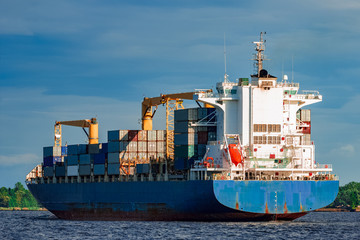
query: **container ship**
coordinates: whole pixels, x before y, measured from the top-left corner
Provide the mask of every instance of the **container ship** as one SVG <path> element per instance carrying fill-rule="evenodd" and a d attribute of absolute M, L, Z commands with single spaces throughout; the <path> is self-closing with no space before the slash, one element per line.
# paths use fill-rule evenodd
<path fill-rule="evenodd" d="M 299 91 L 299 83 L 289 82 L 285 74 L 280 81 L 263 68 L 265 46 L 262 33 L 259 41 L 255 42 L 254 73 L 248 78 L 240 78 L 232 82 L 225 73 L 224 81 L 216 84 L 216 90 L 204 89 L 183 93 L 166 94 L 151 98 L 144 98 L 142 105 L 142 130 L 109 130 L 107 142 L 99 143 L 98 136 L 98 123 L 95 118 L 71 121 L 60 121 L 55 123 L 54 142 L 53 146 L 43 148 L 43 162 L 35 167 L 26 177 L 26 185 L 39 203 L 59 218 L 64 219 L 89 220 L 237 221 L 256 221 L 293 220 L 315 210 L 326 206 L 333 202 L 337 195 L 339 187 L 339 180 L 332 172 L 332 164 L 320 164 L 315 161 L 315 146 L 311 138 L 311 111 L 303 107 L 322 101 L 322 95 L 317 91 Z M 62 130 L 63 125 L 83 128 L 88 137 L 88 143 L 62 146 Z M 158 105 L 166 105 L 166 130 L 152 130 L 152 121 Z M 194 100 L 198 104 L 198 108 L 183 108 L 183 100 Z"/>

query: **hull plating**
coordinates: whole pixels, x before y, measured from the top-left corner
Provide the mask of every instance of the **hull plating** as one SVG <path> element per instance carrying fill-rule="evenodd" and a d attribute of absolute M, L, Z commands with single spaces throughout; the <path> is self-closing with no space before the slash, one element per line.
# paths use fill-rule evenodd
<path fill-rule="evenodd" d="M 190 181 L 168 182 L 129 182 L 83 183 L 37 184 L 29 184 L 28 187 L 38 201 L 50 211 L 60 218 L 67 219 L 92 220 L 184 220 L 207 221 L 251 221 L 292 220 L 304 215 L 308 212 L 328 205 L 335 199 L 338 189 L 338 181 L 236 181 L 225 181 Z"/>

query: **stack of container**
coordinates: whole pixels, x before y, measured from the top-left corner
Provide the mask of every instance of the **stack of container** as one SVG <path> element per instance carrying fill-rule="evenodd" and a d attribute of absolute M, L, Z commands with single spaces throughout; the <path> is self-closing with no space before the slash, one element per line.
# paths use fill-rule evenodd
<path fill-rule="evenodd" d="M 208 141 L 216 141 L 216 126 L 201 126 L 197 127 L 190 125 L 199 122 L 203 123 L 210 122 L 216 122 L 214 111 L 215 111 L 215 108 L 191 108 L 189 109 L 183 109 L 175 111 L 174 135 L 175 153 L 175 161 L 174 165 L 175 169 L 180 170 L 186 169 L 190 168 L 193 163 L 195 159 L 202 158 L 206 152 L 206 145 Z"/>
<path fill-rule="evenodd" d="M 123 162 L 127 162 L 131 161 L 137 163 L 149 163 L 151 159 L 161 159 L 165 157 L 166 153 L 166 130 L 113 130 L 108 132 L 108 143 L 109 157 L 108 164 L 119 164 Z"/>
<path fill-rule="evenodd" d="M 54 168 L 55 170 L 57 166 L 63 166 L 64 156 L 66 156 L 67 152 L 67 147 L 56 147 L 50 146 L 48 147 L 44 147 L 43 150 L 43 165 L 44 177 L 53 177 L 54 173 Z"/>

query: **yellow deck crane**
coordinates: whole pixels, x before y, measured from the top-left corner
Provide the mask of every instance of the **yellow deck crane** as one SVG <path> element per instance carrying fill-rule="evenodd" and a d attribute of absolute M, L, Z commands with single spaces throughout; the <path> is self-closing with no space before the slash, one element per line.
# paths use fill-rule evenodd
<path fill-rule="evenodd" d="M 63 121 L 57 121 L 55 122 L 54 131 L 55 132 L 54 145 L 56 147 L 61 147 L 62 143 L 62 133 L 61 126 L 64 125 L 79 127 L 82 127 L 89 140 L 89 144 L 96 144 L 99 142 L 98 133 L 98 123 L 96 118 L 92 118 L 90 119 L 81 120 Z M 89 128 L 89 133 L 86 132 L 85 128 Z"/>
<path fill-rule="evenodd" d="M 166 157 L 169 159 L 174 159 L 174 110 L 184 109 L 182 104 L 184 99 L 189 100 L 193 100 L 193 95 L 201 91 L 195 92 L 189 92 L 169 94 L 162 94 L 158 97 L 149 98 L 145 97 L 142 103 L 142 130 L 152 130 L 152 120 L 159 105 L 166 105 Z M 210 88 L 209 90 L 205 90 L 200 92 L 212 92 Z M 156 109 L 153 112 L 153 107 Z M 205 107 L 211 107 L 210 105 Z"/>

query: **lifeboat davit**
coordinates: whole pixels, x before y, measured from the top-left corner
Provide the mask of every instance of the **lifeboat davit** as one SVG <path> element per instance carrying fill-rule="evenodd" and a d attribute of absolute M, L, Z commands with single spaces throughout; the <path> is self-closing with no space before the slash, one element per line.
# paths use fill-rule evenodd
<path fill-rule="evenodd" d="M 236 166 L 241 163 L 242 165 L 243 161 L 243 157 L 236 144 L 230 144 L 228 145 L 229 147 L 229 151 L 231 158 L 231 160 Z"/>

